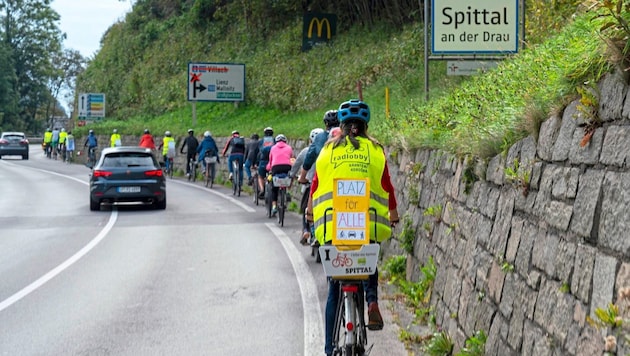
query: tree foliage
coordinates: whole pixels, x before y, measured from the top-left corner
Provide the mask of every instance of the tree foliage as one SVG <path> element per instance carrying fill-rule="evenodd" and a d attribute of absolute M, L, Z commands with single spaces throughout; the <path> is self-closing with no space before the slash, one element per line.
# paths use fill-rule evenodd
<path fill-rule="evenodd" d="M 10 102 L 12 97 L 18 97 L 16 110 L 4 115 L 2 123 L 4 127 L 34 132 L 41 130 L 41 124 L 37 121 L 42 119 L 46 109 L 46 103 L 50 102 L 51 96 L 48 85 L 55 70 L 53 62 L 54 56 L 60 52 L 64 36 L 58 28 L 59 15 L 50 6 L 51 0 L 0 0 L 1 41 L 10 60 L 2 63 L 11 63 L 11 67 L 2 68 L 12 72 L 5 75 L 6 81 L 1 85 L 8 89 L 8 84 L 13 84 L 6 94 Z"/>

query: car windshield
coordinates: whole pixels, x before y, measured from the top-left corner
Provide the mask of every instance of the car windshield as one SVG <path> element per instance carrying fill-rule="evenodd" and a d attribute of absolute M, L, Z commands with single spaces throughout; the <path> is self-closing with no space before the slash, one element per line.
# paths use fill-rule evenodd
<path fill-rule="evenodd" d="M 107 155 L 103 160 L 102 167 L 106 168 L 123 167 L 154 167 L 154 163 L 152 157 L 144 153 L 132 153 L 127 152 L 123 153 L 115 153 Z"/>

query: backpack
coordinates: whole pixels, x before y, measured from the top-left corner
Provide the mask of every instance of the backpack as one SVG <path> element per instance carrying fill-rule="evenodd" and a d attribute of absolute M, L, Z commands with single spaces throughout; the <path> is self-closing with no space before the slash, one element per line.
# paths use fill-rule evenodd
<path fill-rule="evenodd" d="M 275 139 L 271 136 L 264 136 L 261 142 L 260 156 L 260 160 L 264 161 L 268 161 L 269 159 L 269 155 L 271 148 L 275 143 Z"/>
<path fill-rule="evenodd" d="M 240 137 L 233 137 L 232 140 L 233 149 L 231 150 L 238 152 L 244 152 L 245 148 L 245 142 L 244 138 Z"/>

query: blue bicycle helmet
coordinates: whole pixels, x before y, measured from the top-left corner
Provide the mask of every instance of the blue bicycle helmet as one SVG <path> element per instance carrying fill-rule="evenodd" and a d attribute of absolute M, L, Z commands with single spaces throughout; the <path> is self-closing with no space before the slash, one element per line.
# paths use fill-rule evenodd
<path fill-rule="evenodd" d="M 339 108 L 337 112 L 337 116 L 341 124 L 346 120 L 351 119 L 359 119 L 363 121 L 367 124 L 370 120 L 370 111 L 369 106 L 362 101 L 358 100 L 351 100 L 342 103 Z"/>

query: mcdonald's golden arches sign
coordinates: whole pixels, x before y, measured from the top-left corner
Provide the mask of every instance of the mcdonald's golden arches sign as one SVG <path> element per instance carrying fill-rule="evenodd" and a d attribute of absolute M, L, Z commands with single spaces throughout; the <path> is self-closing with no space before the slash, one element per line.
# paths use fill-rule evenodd
<path fill-rule="evenodd" d="M 306 51 L 310 49 L 318 43 L 327 42 L 333 39 L 336 33 L 337 16 L 334 14 L 312 13 L 305 13 L 303 19 L 304 19 L 303 32 L 303 39 L 302 50 Z"/>

